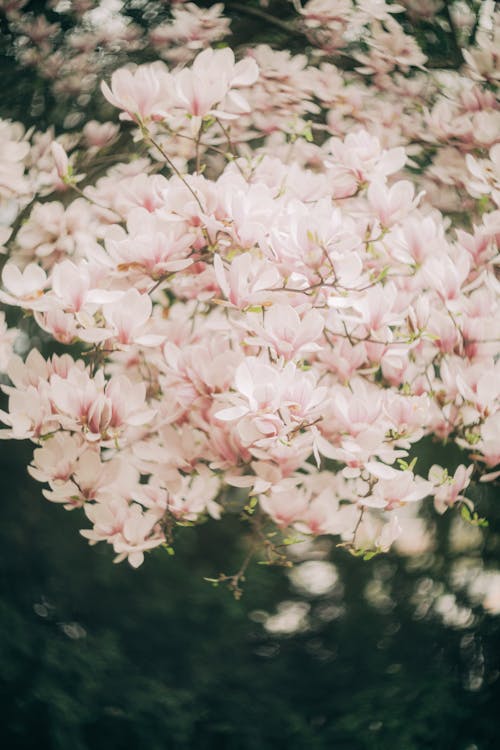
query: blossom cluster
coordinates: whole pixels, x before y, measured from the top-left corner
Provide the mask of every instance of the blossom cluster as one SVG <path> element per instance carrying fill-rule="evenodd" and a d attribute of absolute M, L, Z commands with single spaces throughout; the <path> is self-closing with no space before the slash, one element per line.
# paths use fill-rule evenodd
<path fill-rule="evenodd" d="M 465 491 L 472 480 L 494 481 L 500 472 L 499 282 L 496 274 L 500 233 L 499 108 L 491 78 L 478 80 L 487 63 L 471 49 L 462 73 L 429 80 L 423 56 L 401 40 L 396 4 L 349 1 L 349 14 L 380 35 L 358 62 L 372 83 L 356 83 L 328 61 L 315 66 L 305 58 L 258 45 L 237 63 L 231 48 L 203 50 L 189 66 L 168 68 L 164 61 L 117 70 L 101 90 L 135 137 L 139 157 L 113 164 L 92 182 L 84 174 L 118 135 L 115 123 L 88 123 L 80 135 L 25 134 L 18 124 L 1 123 L 0 171 L 7 216 L 4 241 L 9 257 L 3 269 L 0 301 L 31 316 L 45 335 L 71 348 L 67 354 L 45 357 L 34 348 L 25 359 L 5 356 L 7 407 L 1 414 L 3 438 L 28 439 L 36 444 L 29 472 L 47 486 L 44 496 L 68 509 L 82 508 L 92 528 L 81 531 L 92 543 L 107 541 L 120 559 L 140 566 L 146 551 L 171 542 L 174 528 L 221 516 L 239 497 L 265 539 L 269 525 L 310 535 L 333 534 L 356 554 L 387 550 L 418 503 L 431 496 L 438 513 L 458 504 L 473 510 Z M 465 459 L 453 475 L 437 465 L 423 478 L 413 459 L 426 435 L 458 444 Z M 331 4 L 312 0 L 303 7 L 304 23 L 323 48 L 344 16 L 330 15 Z M 435 199 L 435 187 L 445 184 L 453 194 L 447 207 Z M 467 205 L 473 221 L 459 223 L 453 212 Z M 15 334 L 4 326 L 0 343 L 8 352 Z"/>

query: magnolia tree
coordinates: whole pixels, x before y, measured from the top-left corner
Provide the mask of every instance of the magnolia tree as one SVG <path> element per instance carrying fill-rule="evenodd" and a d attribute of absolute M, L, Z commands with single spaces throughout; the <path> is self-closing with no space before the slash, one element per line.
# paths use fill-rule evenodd
<path fill-rule="evenodd" d="M 382 0 L 311 1 L 296 7 L 295 29 L 308 38 L 307 56 L 258 45 L 241 52 L 237 63 L 232 49 L 207 46 L 229 31 L 222 4 L 203 11 L 191 3 L 177 6 L 156 40 L 163 60 L 116 70 L 100 88 L 117 113 L 115 121 L 88 121 L 79 133 L 25 132 L 20 123 L 0 122 L 0 187 L 4 252 L 1 301 L 30 317 L 40 329 L 38 341 L 52 339 L 67 347 L 67 353 L 45 357 L 3 321 L 0 353 L 9 405 L 0 414 L 3 438 L 30 440 L 35 446 L 29 473 L 44 485 L 43 496 L 69 510 L 81 509 L 87 520 L 81 533 L 93 544 L 105 542 L 136 568 L 147 551 L 164 545 L 172 553 L 176 529 L 237 511 L 252 529 L 248 555 L 287 564 L 283 549 L 297 536 L 333 535 L 339 544 L 366 558 L 386 550 L 411 524 L 422 503 L 433 503 L 438 514 L 456 506 L 470 523 L 484 525 L 468 494 L 471 483 L 496 481 L 500 456 L 499 282 L 495 274 L 500 233 L 500 106 L 497 95 L 500 12 L 447 16 L 463 65 L 456 71 L 431 70 L 415 38 L 405 31 L 406 14 L 437 14 L 441 2 L 387 4 Z M 423 477 L 418 466 L 419 442 L 427 436 L 459 446 L 463 462 L 454 472 L 437 464 Z M 188 21 L 197 43 L 173 46 L 170 40 L 183 38 Z M 333 63 L 344 55 L 353 63 L 346 70 Z M 234 576 L 224 576 L 236 589 L 245 567 Z M 118 119 L 128 139 L 124 154 Z"/>

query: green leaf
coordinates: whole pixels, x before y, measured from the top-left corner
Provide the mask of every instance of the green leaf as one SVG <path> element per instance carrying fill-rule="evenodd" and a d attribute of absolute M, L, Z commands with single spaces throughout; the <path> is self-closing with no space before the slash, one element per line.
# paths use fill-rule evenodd
<path fill-rule="evenodd" d="M 297 537 L 287 537 L 283 539 L 283 544 L 287 546 L 299 543 L 301 540 Z"/>
<path fill-rule="evenodd" d="M 466 522 L 474 526 L 484 528 L 488 527 L 489 523 L 487 519 L 479 516 L 479 514 L 475 511 L 472 513 L 467 505 L 463 504 L 460 511 L 462 519 Z"/>
<path fill-rule="evenodd" d="M 471 513 L 467 505 L 463 504 L 465 505 L 462 505 L 460 513 L 463 520 L 470 523 L 471 519 Z"/>

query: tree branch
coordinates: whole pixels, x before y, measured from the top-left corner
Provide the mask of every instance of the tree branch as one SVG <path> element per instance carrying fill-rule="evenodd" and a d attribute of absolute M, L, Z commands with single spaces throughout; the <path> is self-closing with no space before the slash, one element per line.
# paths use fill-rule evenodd
<path fill-rule="evenodd" d="M 299 36 L 302 38 L 306 37 L 303 31 L 289 23 L 260 9 L 241 3 L 232 3 L 231 8 L 243 14 L 249 15 L 266 21 L 270 24 L 275 26 L 288 33 L 294 36 Z"/>

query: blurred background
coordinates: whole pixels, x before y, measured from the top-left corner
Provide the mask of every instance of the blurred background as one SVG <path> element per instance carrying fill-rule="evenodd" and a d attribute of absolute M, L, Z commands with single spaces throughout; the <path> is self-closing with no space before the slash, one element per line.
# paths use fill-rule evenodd
<path fill-rule="evenodd" d="M 102 545 L 91 549 L 78 533 L 83 519 L 43 500 L 39 486 L 26 475 L 29 445 L 5 443 L 1 455 L 3 516 L 0 528 L 2 556 L 0 603 L 0 680 L 3 746 L 19 750 L 108 750 L 112 748 L 256 750 L 338 749 L 343 750 L 484 750 L 498 748 L 498 708 L 500 704 L 500 575 L 498 571 L 500 518 L 496 497 L 482 497 L 481 512 L 489 518 L 488 529 L 474 529 L 456 515 L 430 520 L 426 531 L 422 520 L 394 552 L 365 562 L 321 539 L 312 547 L 298 543 L 293 551 L 297 565 L 289 570 L 251 563 L 240 601 L 225 587 L 213 588 L 204 578 L 237 571 L 246 552 L 237 517 L 178 531 L 174 558 L 161 549 L 148 556 L 141 569 L 112 564 L 112 553 Z"/>
<path fill-rule="evenodd" d="M 161 550 L 149 555 L 141 568 L 112 564 L 112 553 L 102 545 L 91 549 L 78 533 L 83 518 L 48 503 L 25 471 L 31 457 L 31 445 L 3 442 L 0 457 L 2 489 L 0 620 L 0 738 L 8 750 L 191 750 L 427 750 L 497 750 L 500 700 L 500 514 L 495 488 L 483 486 L 475 500 L 489 527 L 480 529 L 451 514 L 416 518 L 393 552 L 365 562 L 325 539 L 290 546 L 296 567 L 288 569 L 250 563 L 239 601 L 224 586 L 214 587 L 204 579 L 237 572 L 248 551 L 237 516 L 177 532 L 174 557 Z M 78 128 L 104 104 L 92 95 L 98 80 L 126 60 L 150 60 L 159 56 L 150 35 L 169 16 L 169 2 L 35 2 L 0 0 L 0 59 L 3 94 L 0 115 L 39 128 Z M 266 4 L 227 2 L 235 43 L 263 41 L 301 52 L 305 40 L 251 12 Z M 418 461 L 423 475 L 434 461 L 454 469 L 461 457 L 428 441 Z M 436 59 L 454 68 L 456 50 L 444 25 L 432 41 Z M 268 10 L 285 23 L 294 14 L 289 2 L 274 2 Z M 424 39 L 427 20 L 421 17 L 419 28 Z"/>

